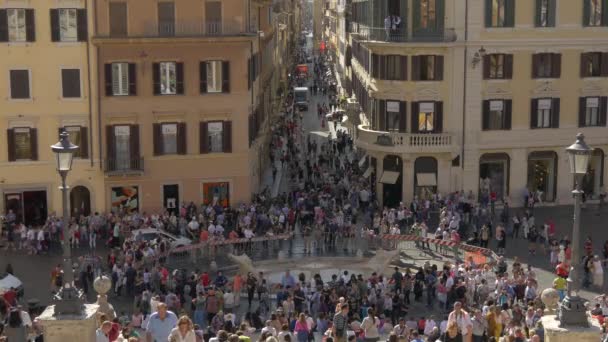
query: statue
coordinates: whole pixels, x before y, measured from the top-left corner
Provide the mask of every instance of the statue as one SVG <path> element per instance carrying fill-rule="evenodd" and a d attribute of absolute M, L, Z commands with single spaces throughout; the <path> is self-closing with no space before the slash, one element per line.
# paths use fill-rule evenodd
<path fill-rule="evenodd" d="M 107 296 L 107 292 L 109 292 L 111 288 L 111 280 L 107 276 L 101 275 L 95 279 L 93 283 L 93 287 L 98 294 L 96 303 L 98 306 L 97 312 L 105 314 L 110 320 L 116 317 L 115 311 L 112 305 L 108 303 Z"/>
<path fill-rule="evenodd" d="M 552 314 L 557 310 L 559 302 L 559 296 L 558 291 L 552 288 L 547 288 L 542 291 L 541 296 L 541 300 L 547 310 L 549 310 L 549 313 Z"/>

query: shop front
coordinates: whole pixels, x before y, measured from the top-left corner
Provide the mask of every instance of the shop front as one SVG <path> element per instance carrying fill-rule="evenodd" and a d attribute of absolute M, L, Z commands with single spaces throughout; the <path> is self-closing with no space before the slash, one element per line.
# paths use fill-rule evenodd
<path fill-rule="evenodd" d="M 557 154 L 553 151 L 536 151 L 529 154 L 528 161 L 527 184 L 528 190 L 536 196 L 541 202 L 554 202 L 556 198 L 557 180 Z"/>
<path fill-rule="evenodd" d="M 5 213 L 13 212 L 16 222 L 23 223 L 28 226 L 36 226 L 43 225 L 46 221 L 48 209 L 47 200 L 47 191 L 44 189 L 29 189 L 25 190 L 8 190 L 4 192 L 4 197 Z"/>
<path fill-rule="evenodd" d="M 478 198 L 482 198 L 482 195 L 488 195 L 492 193 L 496 193 L 496 198 L 500 201 L 508 195 L 510 171 L 510 157 L 505 153 L 488 153 L 482 155 L 479 162 L 479 194 Z"/>
<path fill-rule="evenodd" d="M 583 181 L 583 189 L 588 199 L 598 199 L 601 192 L 604 186 L 604 158 L 605 158 L 603 150 L 599 148 L 595 148 L 592 156 L 590 160 L 588 170 Z"/>
<path fill-rule="evenodd" d="M 414 196 L 420 199 L 432 199 L 433 195 L 437 192 L 437 182 L 438 164 L 437 159 L 430 157 L 420 157 L 415 160 L 414 167 Z"/>
<path fill-rule="evenodd" d="M 403 179 L 402 175 L 403 165 L 403 161 L 399 156 L 389 155 L 383 158 L 383 171 L 379 182 L 382 183 L 383 205 L 387 207 L 397 207 L 402 200 L 402 183 Z"/>

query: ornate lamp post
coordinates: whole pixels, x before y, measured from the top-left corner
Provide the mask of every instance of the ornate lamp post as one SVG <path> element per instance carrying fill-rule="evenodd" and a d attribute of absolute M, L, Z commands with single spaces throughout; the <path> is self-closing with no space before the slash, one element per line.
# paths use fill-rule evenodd
<path fill-rule="evenodd" d="M 589 326 L 584 300 L 579 296 L 580 284 L 581 253 L 580 248 L 580 222 L 581 200 L 583 192 L 581 187 L 584 176 L 587 171 L 592 149 L 585 143 L 583 133 L 578 133 L 576 137 L 576 142 L 566 149 L 568 155 L 570 167 L 570 172 L 574 175 L 575 183 L 575 188 L 572 192 L 575 198 L 574 207 L 573 227 L 571 249 L 572 247 L 572 264 L 569 275 L 568 282 L 567 295 L 560 305 L 558 317 L 560 322 L 560 326 L 572 325 Z"/>
<path fill-rule="evenodd" d="M 82 309 L 82 294 L 74 286 L 74 279 L 71 256 L 71 249 L 69 237 L 69 221 L 68 198 L 68 188 L 66 184 L 66 178 L 68 173 L 72 167 L 73 156 L 78 147 L 70 142 L 68 133 L 64 131 L 60 135 L 60 141 L 50 147 L 55 154 L 56 160 L 57 170 L 61 176 L 62 184 L 61 188 L 62 192 L 63 216 L 63 260 L 64 277 L 63 286 L 55 297 L 56 302 L 55 311 L 55 315 L 62 314 L 80 314 Z"/>

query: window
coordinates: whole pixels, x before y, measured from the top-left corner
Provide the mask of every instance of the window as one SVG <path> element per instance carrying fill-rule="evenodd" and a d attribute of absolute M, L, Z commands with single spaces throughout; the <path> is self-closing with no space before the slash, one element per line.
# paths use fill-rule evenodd
<path fill-rule="evenodd" d="M 209 151 L 213 153 L 214 152 L 223 152 L 223 122 L 208 122 L 208 136 L 209 142 L 208 140 Z"/>
<path fill-rule="evenodd" d="M 608 26 L 608 1 L 604 0 L 584 0 L 583 26 L 587 26 L 595 27 L 600 26 Z"/>
<path fill-rule="evenodd" d="M 200 93 L 226 93 L 230 92 L 230 65 L 228 61 L 207 61 L 205 62 L 201 62 L 200 67 Z"/>
<path fill-rule="evenodd" d="M 222 153 L 220 152 L 228 153 L 232 152 L 232 123 L 229 121 L 211 121 L 209 122 L 201 122 L 200 129 L 200 152 L 203 153 Z"/>
<path fill-rule="evenodd" d="M 425 29 L 432 29 L 436 28 L 436 19 L 437 21 L 436 12 L 436 0 L 420 0 L 420 28 Z"/>
<path fill-rule="evenodd" d="M 118 170 L 126 170 L 130 169 L 131 161 L 131 153 L 132 155 L 131 146 L 131 126 L 126 125 L 122 126 L 114 126 L 115 148 L 115 163 Z"/>
<path fill-rule="evenodd" d="M 184 80 L 183 63 L 177 62 L 163 62 L 159 63 L 153 63 L 153 73 L 154 95 L 167 95 L 184 94 Z"/>
<path fill-rule="evenodd" d="M 587 53 L 581 53 L 581 77 L 608 77 L 608 53 L 592 52 Z"/>
<path fill-rule="evenodd" d="M 535 21 L 536 27 L 554 27 L 555 25 L 556 5 L 555 0 L 536 0 L 536 12 Z"/>
<path fill-rule="evenodd" d="M 60 41 L 77 41 L 77 9 L 59 9 L 59 13 Z"/>
<path fill-rule="evenodd" d="M 30 99 L 30 75 L 29 70 L 10 70 L 10 95 L 11 99 Z"/>
<path fill-rule="evenodd" d="M 585 127 L 606 126 L 606 122 L 608 97 L 603 96 L 603 97 L 580 97 L 579 120 L 579 127 Z"/>
<path fill-rule="evenodd" d="M 515 0 L 486 0 L 486 9 L 485 7 L 486 15 L 486 27 L 493 27 L 497 28 L 504 27 L 514 27 L 514 10 Z"/>
<path fill-rule="evenodd" d="M 402 130 L 401 120 L 405 120 L 400 109 L 401 104 L 397 101 L 386 101 L 386 130 L 389 131 L 398 132 Z"/>
<path fill-rule="evenodd" d="M 50 12 L 51 34 L 51 40 L 54 42 L 66 42 L 87 41 L 88 37 L 87 18 L 86 9 L 62 8 L 60 9 L 51 9 Z"/>
<path fill-rule="evenodd" d="M 162 140 L 163 144 L 162 146 L 164 154 L 177 154 L 177 124 L 162 124 L 161 126 Z"/>
<path fill-rule="evenodd" d="M 128 32 L 127 25 L 128 16 L 127 18 L 127 2 L 114 2 L 109 2 L 109 19 L 110 33 L 109 31 L 111 37 L 122 37 L 127 36 Z"/>
<path fill-rule="evenodd" d="M 76 158 L 88 158 L 88 140 L 87 131 L 88 131 L 86 127 L 78 126 L 65 126 L 59 129 L 60 132 L 65 131 L 69 134 L 69 140 L 75 145 L 79 146 L 79 149 L 75 151 L 74 156 Z"/>
<path fill-rule="evenodd" d="M 9 41 L 14 42 L 25 42 L 27 37 L 26 36 L 26 9 L 7 9 L 8 35 Z"/>
<path fill-rule="evenodd" d="M 157 6 L 158 10 L 158 32 L 160 36 L 173 36 L 175 33 L 175 7 L 173 2 L 164 1 L 162 2 L 158 2 Z"/>
<path fill-rule="evenodd" d="M 561 74 L 561 54 L 553 53 L 540 53 L 538 54 L 533 54 L 532 78 L 559 78 Z"/>
<path fill-rule="evenodd" d="M 129 95 L 128 82 L 129 84 L 128 71 L 128 63 L 111 63 L 112 91 L 112 95 L 116 96 L 120 96 Z"/>
<path fill-rule="evenodd" d="M 154 155 L 185 154 L 186 154 L 186 127 L 185 123 L 155 123 L 153 126 Z"/>
<path fill-rule="evenodd" d="M 412 116 L 411 114 L 412 133 L 438 133 L 442 132 L 443 120 L 443 102 L 413 102 L 412 105 Z"/>
<path fill-rule="evenodd" d="M 560 98 L 546 98 L 544 99 L 532 99 L 531 106 L 531 129 L 540 128 L 559 128 L 559 122 Z"/>
<path fill-rule="evenodd" d="M 513 56 L 509 54 L 489 54 L 484 56 L 483 66 L 484 68 L 483 72 L 484 76 L 484 79 L 512 79 L 513 60 Z"/>
<path fill-rule="evenodd" d="M 61 69 L 62 81 L 62 94 L 63 98 L 81 98 L 81 92 L 80 69 Z"/>
<path fill-rule="evenodd" d="M 206 30 L 208 34 L 222 34 L 222 20 L 221 1 L 206 1 L 205 4 L 205 10 Z"/>
<path fill-rule="evenodd" d="M 143 170 L 143 161 L 140 156 L 139 125 L 131 125 L 123 124 L 119 125 L 106 126 L 106 133 L 107 159 L 105 167 L 106 172 L 136 170 L 140 171 Z"/>
<path fill-rule="evenodd" d="M 427 55 L 421 56 L 412 56 L 412 80 L 429 81 L 438 81 L 443 80 L 443 56 Z"/>
<path fill-rule="evenodd" d="M 511 100 L 485 100 L 483 104 L 483 109 L 482 126 L 483 130 L 511 130 Z"/>
<path fill-rule="evenodd" d="M 372 77 L 384 80 L 407 80 L 407 56 L 393 55 L 382 55 L 372 54 Z"/>
<path fill-rule="evenodd" d="M 418 114 L 418 132 L 432 132 L 434 129 L 434 103 L 420 103 L 420 110 Z"/>
<path fill-rule="evenodd" d="M 7 130 L 8 161 L 32 160 L 38 160 L 37 151 L 37 129 L 26 127 L 20 127 L 18 128 L 12 128 Z"/>

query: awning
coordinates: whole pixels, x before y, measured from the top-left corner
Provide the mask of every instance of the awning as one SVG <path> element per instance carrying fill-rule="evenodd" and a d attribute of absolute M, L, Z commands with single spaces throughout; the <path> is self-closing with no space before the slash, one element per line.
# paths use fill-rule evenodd
<path fill-rule="evenodd" d="M 370 167 L 369 166 L 363 174 L 363 177 L 366 178 L 370 177 L 371 174 L 373 170 L 371 166 Z"/>
<path fill-rule="evenodd" d="M 387 184 L 394 184 L 396 183 L 399 176 L 399 174 L 398 172 L 390 171 L 384 171 L 381 177 L 380 182 L 380 183 Z"/>
<path fill-rule="evenodd" d="M 367 155 L 365 155 L 359 160 L 358 165 L 360 167 L 362 167 L 365 163 L 367 159 Z"/>
<path fill-rule="evenodd" d="M 416 174 L 417 182 L 417 186 L 435 186 L 437 185 L 436 174 L 434 173 L 418 173 Z"/>

